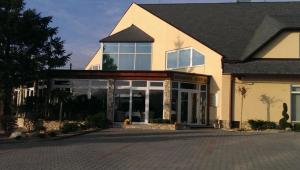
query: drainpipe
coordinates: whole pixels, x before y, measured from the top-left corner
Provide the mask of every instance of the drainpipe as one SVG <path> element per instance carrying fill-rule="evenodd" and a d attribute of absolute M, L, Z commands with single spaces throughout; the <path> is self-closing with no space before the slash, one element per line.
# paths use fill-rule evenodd
<path fill-rule="evenodd" d="M 230 90 L 230 107 L 229 124 L 230 128 L 233 128 L 233 122 L 234 106 L 234 102 L 235 86 L 235 76 L 233 75 L 231 75 L 231 79 Z"/>

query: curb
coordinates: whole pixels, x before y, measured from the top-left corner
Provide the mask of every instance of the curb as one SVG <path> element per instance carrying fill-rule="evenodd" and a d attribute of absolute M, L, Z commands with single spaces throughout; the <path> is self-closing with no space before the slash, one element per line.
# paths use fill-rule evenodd
<path fill-rule="evenodd" d="M 77 132 L 68 134 L 64 134 L 60 136 L 54 137 L 50 137 L 42 139 L 43 138 L 33 138 L 29 137 L 22 139 L 18 140 L 14 139 L 7 139 L 1 140 L 0 138 L 0 145 L 3 144 L 13 144 L 20 143 L 37 142 L 43 142 L 54 141 L 66 139 L 70 138 L 84 135 L 95 132 L 101 131 L 103 129 L 92 129 L 94 130 L 89 130 Z"/>

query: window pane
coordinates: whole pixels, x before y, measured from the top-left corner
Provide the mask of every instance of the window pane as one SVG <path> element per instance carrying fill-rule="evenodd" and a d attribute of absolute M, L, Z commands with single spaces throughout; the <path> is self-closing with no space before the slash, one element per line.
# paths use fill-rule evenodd
<path fill-rule="evenodd" d="M 188 49 L 187 50 L 183 50 L 179 51 L 179 67 L 185 67 L 190 65 L 190 51 L 192 50 Z"/>
<path fill-rule="evenodd" d="M 300 121 L 300 95 L 298 94 L 292 94 L 292 104 L 291 102 L 292 108 L 292 121 Z"/>
<path fill-rule="evenodd" d="M 91 113 L 98 113 L 103 112 L 101 113 L 106 113 L 107 105 L 107 90 L 105 89 L 92 89 L 91 92 L 91 96 L 90 103 L 88 108 L 85 108 L 91 111 Z"/>
<path fill-rule="evenodd" d="M 134 55 L 126 54 L 120 54 L 119 57 L 119 70 L 134 70 Z"/>
<path fill-rule="evenodd" d="M 118 53 L 118 43 L 105 43 L 103 49 L 104 53 Z"/>
<path fill-rule="evenodd" d="M 292 91 L 294 92 L 298 91 L 296 92 L 300 92 L 300 87 L 292 87 Z"/>
<path fill-rule="evenodd" d="M 167 53 L 167 68 L 176 68 L 177 66 L 177 57 L 178 53 L 176 52 L 171 52 Z"/>
<path fill-rule="evenodd" d="M 133 43 L 120 43 L 120 53 L 135 53 L 135 44 Z"/>
<path fill-rule="evenodd" d="M 79 96 L 86 95 L 87 97 L 88 93 L 88 89 L 87 89 L 73 88 L 73 96 Z"/>
<path fill-rule="evenodd" d="M 136 58 L 135 70 L 150 70 L 151 68 L 151 55 L 149 54 L 138 54 L 137 53 Z"/>
<path fill-rule="evenodd" d="M 155 87 L 162 87 L 163 86 L 163 82 L 150 82 L 150 86 Z"/>
<path fill-rule="evenodd" d="M 151 53 L 151 44 L 149 43 L 137 43 L 136 46 L 136 53 Z"/>
<path fill-rule="evenodd" d="M 71 84 L 69 80 L 55 80 L 54 83 L 56 85 L 70 85 Z"/>
<path fill-rule="evenodd" d="M 84 87 L 85 88 L 89 86 L 89 80 L 85 80 L 81 79 L 83 80 L 73 80 L 73 86 L 76 87 Z"/>
<path fill-rule="evenodd" d="M 107 81 L 99 80 L 92 80 L 91 83 L 93 87 L 106 86 L 107 86 Z"/>
<path fill-rule="evenodd" d="M 178 88 L 179 85 L 178 82 L 172 82 L 172 88 Z"/>
<path fill-rule="evenodd" d="M 197 87 L 197 85 L 196 84 L 186 83 L 181 83 L 181 89 L 196 89 Z"/>
<path fill-rule="evenodd" d="M 103 63 L 102 70 L 117 70 L 118 60 L 118 54 L 104 54 L 103 57 Z"/>
<path fill-rule="evenodd" d="M 129 81 L 117 80 L 115 83 L 116 86 L 129 86 L 130 85 Z"/>
<path fill-rule="evenodd" d="M 172 90 L 172 94 L 171 105 L 171 123 L 173 123 L 177 122 L 177 116 L 178 100 L 178 91 L 176 90 Z"/>
<path fill-rule="evenodd" d="M 125 122 L 123 121 L 127 118 L 129 118 L 129 113 L 130 95 L 130 90 L 128 89 L 123 89 L 119 90 L 116 90 L 115 95 L 115 106 L 114 121 L 117 122 Z"/>
<path fill-rule="evenodd" d="M 193 50 L 192 63 L 193 66 L 197 65 L 201 65 L 204 64 L 204 56 L 200 53 L 195 50 Z"/>
<path fill-rule="evenodd" d="M 159 90 L 150 90 L 149 93 L 149 119 L 150 123 L 157 123 L 162 121 L 163 115 L 163 91 Z"/>
<path fill-rule="evenodd" d="M 145 101 L 146 95 L 144 90 L 133 90 L 132 93 L 132 113 L 131 120 L 134 122 L 145 122 Z"/>
<path fill-rule="evenodd" d="M 147 87 L 147 81 L 132 81 L 132 87 Z"/>

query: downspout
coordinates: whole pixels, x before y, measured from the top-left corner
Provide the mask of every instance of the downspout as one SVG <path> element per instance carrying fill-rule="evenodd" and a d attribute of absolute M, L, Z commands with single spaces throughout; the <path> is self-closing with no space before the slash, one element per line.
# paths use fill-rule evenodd
<path fill-rule="evenodd" d="M 233 75 L 231 75 L 230 91 L 230 107 L 229 124 L 230 128 L 233 128 L 233 122 L 234 106 L 234 99 L 235 95 L 234 97 L 235 87 L 235 76 Z"/>

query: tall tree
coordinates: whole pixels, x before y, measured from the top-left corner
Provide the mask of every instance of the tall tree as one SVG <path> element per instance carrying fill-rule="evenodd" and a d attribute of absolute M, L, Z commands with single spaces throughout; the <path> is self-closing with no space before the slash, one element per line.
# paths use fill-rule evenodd
<path fill-rule="evenodd" d="M 64 43 L 58 35 L 57 37 L 58 27 L 51 27 L 49 24 L 53 21 L 51 16 L 43 17 L 33 9 L 24 9 L 24 0 L 0 0 L 0 87 L 3 93 L 4 115 L 9 116 L 11 115 L 11 103 L 13 88 L 17 87 L 27 82 L 38 80 L 41 72 L 46 70 L 64 66 L 69 59 L 70 54 L 66 54 L 64 47 Z"/>

